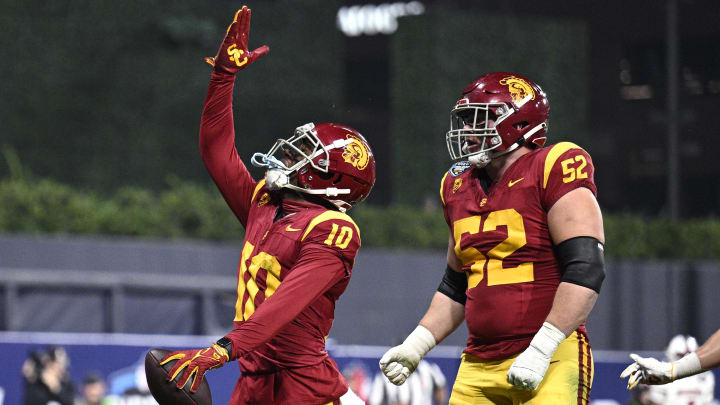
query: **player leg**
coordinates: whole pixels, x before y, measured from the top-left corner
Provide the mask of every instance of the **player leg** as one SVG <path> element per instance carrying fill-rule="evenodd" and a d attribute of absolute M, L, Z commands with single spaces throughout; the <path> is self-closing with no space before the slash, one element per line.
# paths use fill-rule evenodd
<path fill-rule="evenodd" d="M 538 388 L 530 393 L 520 393 L 515 398 L 517 403 L 528 405 L 554 404 L 581 405 L 588 405 L 593 376 L 593 364 L 592 353 L 586 335 L 573 332 L 558 348 L 552 359 L 546 374 Z"/>
<path fill-rule="evenodd" d="M 483 361 L 472 355 L 466 353 L 462 355 L 462 359 L 449 401 L 449 405 L 512 405 L 512 401 L 507 393 L 510 386 L 506 379 L 506 374 L 512 362 L 507 360 L 493 361 Z"/>

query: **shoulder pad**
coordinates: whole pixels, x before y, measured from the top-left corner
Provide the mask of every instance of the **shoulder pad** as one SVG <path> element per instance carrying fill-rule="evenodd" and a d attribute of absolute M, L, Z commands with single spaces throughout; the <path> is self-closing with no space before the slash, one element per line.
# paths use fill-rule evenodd
<path fill-rule="evenodd" d="M 464 161 L 459 161 L 454 164 L 449 168 L 448 172 L 454 177 L 456 177 L 460 175 L 468 170 L 472 168 L 472 164 L 468 161 L 466 160 L 462 160 Z"/>

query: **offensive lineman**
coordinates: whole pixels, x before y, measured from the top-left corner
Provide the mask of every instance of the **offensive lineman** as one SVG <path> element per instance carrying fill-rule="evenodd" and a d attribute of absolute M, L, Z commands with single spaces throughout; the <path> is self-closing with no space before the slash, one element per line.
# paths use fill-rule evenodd
<path fill-rule="evenodd" d="M 265 179 L 259 182 L 253 180 L 235 149 L 232 101 L 235 74 L 269 51 L 267 45 L 250 52 L 247 47 L 252 10 L 243 6 L 237 13 L 215 58 L 206 59 L 213 67 L 209 89 L 202 115 L 200 134 L 200 150 L 207 168 L 226 201 L 246 230 L 239 266 L 234 330 L 208 348 L 172 352 L 162 359 L 161 364 L 178 359 L 168 374 L 180 389 L 191 380 L 191 391 L 197 391 L 206 370 L 220 367 L 230 360 L 238 360 L 241 373 L 229 404 L 358 404 L 362 402 L 351 390 L 325 349 L 325 338 L 329 333 L 334 316 L 335 302 L 348 285 L 355 256 L 360 246 L 360 234 L 354 222 L 344 211 L 367 197 L 375 181 L 375 161 L 369 146 L 363 137 L 353 129 L 339 124 L 307 124 L 297 128 L 289 139 L 279 139 L 267 154 L 255 153 L 252 164 L 267 168 Z"/>
<path fill-rule="evenodd" d="M 467 86 L 451 112 L 451 127 L 445 138 L 452 159 L 465 159 L 454 164 L 442 179 L 440 193 L 445 216 L 450 232 L 446 271 L 426 313 L 416 328 L 401 345 L 391 348 L 380 361 L 380 368 L 394 384 L 402 384 L 414 370 L 422 357 L 466 320 L 469 331 L 469 338 L 451 395 L 450 404 L 587 404 L 593 377 L 592 356 L 584 323 L 596 301 L 604 276 L 604 232 L 593 179 L 594 169 L 590 155 L 577 145 L 567 142 L 545 147 L 549 103 L 543 90 L 529 79 L 513 73 L 492 73 L 479 77 Z"/>

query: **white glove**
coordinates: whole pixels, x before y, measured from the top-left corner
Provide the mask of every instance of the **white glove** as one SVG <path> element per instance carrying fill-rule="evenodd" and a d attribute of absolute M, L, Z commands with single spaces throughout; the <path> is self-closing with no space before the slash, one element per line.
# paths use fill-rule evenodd
<path fill-rule="evenodd" d="M 339 398 L 340 405 L 366 405 L 366 403 L 359 397 L 358 397 L 349 387 L 348 390 L 344 395 Z"/>
<path fill-rule="evenodd" d="M 657 385 L 669 383 L 677 379 L 702 372 L 702 368 L 697 354 L 693 352 L 672 363 L 660 361 L 654 358 L 644 358 L 636 354 L 630 354 L 630 356 L 635 362 L 627 367 L 621 374 L 619 378 L 624 378 L 629 377 L 626 389 L 630 390 L 640 383 L 644 384 Z"/>
<path fill-rule="evenodd" d="M 550 361 L 558 346 L 566 337 L 563 333 L 552 324 L 545 322 L 541 328 L 536 334 L 527 349 L 517 357 L 511 366 L 507 374 L 507 381 L 514 386 L 527 390 L 535 390 L 542 380 L 549 366 Z"/>
<path fill-rule="evenodd" d="M 415 370 L 421 360 L 436 344 L 435 338 L 428 329 L 418 324 L 416 329 L 407 337 L 403 343 L 390 349 L 384 354 L 379 363 L 381 370 L 388 379 L 395 385 L 402 385 L 413 371 Z"/>

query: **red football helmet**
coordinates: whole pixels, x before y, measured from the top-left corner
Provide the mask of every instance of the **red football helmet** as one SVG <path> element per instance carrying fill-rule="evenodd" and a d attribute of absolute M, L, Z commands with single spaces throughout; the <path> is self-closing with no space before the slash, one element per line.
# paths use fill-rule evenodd
<path fill-rule="evenodd" d="M 525 144 L 543 146 L 546 140 L 549 103 L 545 93 L 536 83 L 520 75 L 505 72 L 487 74 L 476 79 L 463 90 L 462 97 L 452 109 L 450 129 L 446 135 L 447 148 L 452 159 L 459 159 L 467 157 L 470 162 L 479 167 L 483 167 L 494 158 L 510 152 Z"/>
<path fill-rule="evenodd" d="M 327 200 L 343 211 L 360 202 L 368 196 L 375 182 L 375 160 L 371 149 L 364 137 L 357 131 L 344 125 L 331 123 L 309 123 L 295 129 L 293 135 L 287 139 L 278 139 L 267 154 L 255 153 L 250 161 L 256 166 L 269 168 L 265 177 L 268 188 L 273 189 L 287 188 L 309 194 L 317 195 Z"/>

